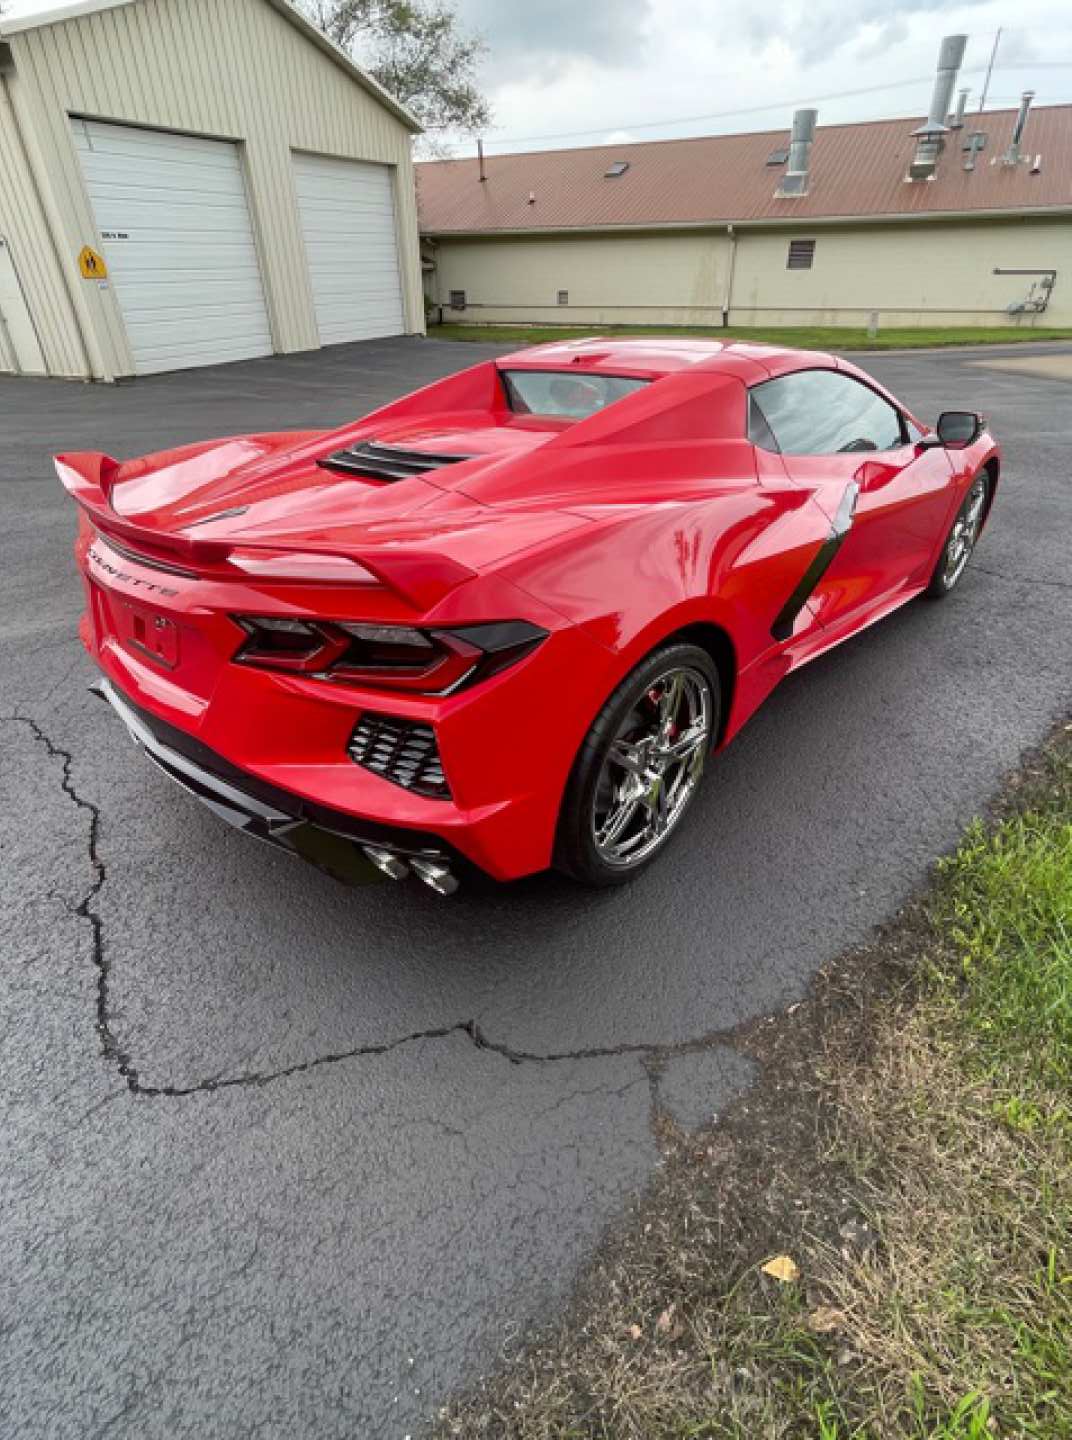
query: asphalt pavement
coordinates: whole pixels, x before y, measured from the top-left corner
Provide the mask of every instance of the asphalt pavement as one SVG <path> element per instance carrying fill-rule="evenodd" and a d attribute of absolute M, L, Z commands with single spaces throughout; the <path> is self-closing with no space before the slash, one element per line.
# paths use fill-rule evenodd
<path fill-rule="evenodd" d="M 230 831 L 140 757 L 114 716 L 85 690 L 92 671 L 75 638 L 81 596 L 70 553 L 75 518 L 48 461 L 54 449 L 98 448 L 123 457 L 214 434 L 334 424 L 496 349 L 413 338 L 102 386 L 0 378 L 0 1432 L 7 1438 L 366 1437 L 415 1435 L 446 1397 L 507 1354 L 527 1324 L 552 1314 L 603 1231 L 659 1164 L 651 1118 L 661 1105 L 690 1127 L 719 1112 L 752 1078 L 729 1033 L 740 1021 L 792 1004 L 820 965 L 891 915 L 1028 747 L 1041 738 L 1072 695 L 1072 386 L 1067 375 L 990 368 L 1003 352 L 877 355 L 862 362 L 926 418 L 943 408 L 984 408 L 1005 445 L 1006 465 L 991 525 L 960 587 L 945 604 L 916 603 L 788 680 L 716 763 L 672 853 L 624 892 L 589 893 L 551 875 L 443 901 L 415 883 L 350 888 Z M 674 1047 L 703 1039 L 705 1050 L 674 1057 Z"/>

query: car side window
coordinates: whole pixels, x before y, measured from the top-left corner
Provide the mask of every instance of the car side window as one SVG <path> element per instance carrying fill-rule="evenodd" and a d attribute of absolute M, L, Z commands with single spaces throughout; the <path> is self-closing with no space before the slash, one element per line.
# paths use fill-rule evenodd
<path fill-rule="evenodd" d="M 748 439 L 755 445 L 764 450 L 777 453 L 778 449 L 778 444 L 763 412 L 755 397 L 754 391 L 749 393 L 748 421 Z"/>
<path fill-rule="evenodd" d="M 894 450 L 906 443 L 907 437 L 901 413 L 873 390 L 852 377 L 830 370 L 815 369 L 794 372 L 753 387 L 750 392 L 750 416 L 757 409 L 783 455 L 810 455 Z M 753 443 L 772 449 L 754 432 L 751 417 L 749 429 Z"/>

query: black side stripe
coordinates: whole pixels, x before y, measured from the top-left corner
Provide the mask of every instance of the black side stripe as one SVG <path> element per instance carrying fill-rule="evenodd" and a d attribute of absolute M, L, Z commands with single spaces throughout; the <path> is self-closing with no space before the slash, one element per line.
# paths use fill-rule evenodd
<path fill-rule="evenodd" d="M 829 533 L 774 621 L 770 631 L 776 641 L 784 641 L 790 638 L 797 618 L 829 567 L 852 527 L 860 486 L 855 482 L 850 482 L 845 489 Z"/>

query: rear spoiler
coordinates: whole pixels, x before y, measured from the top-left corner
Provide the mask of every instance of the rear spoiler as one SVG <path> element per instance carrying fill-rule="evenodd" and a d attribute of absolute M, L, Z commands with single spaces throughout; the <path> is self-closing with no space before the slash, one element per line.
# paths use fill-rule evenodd
<path fill-rule="evenodd" d="M 346 561 L 366 571 L 371 579 L 388 588 L 419 612 L 430 609 L 454 589 L 475 577 L 476 571 L 446 556 L 386 548 L 369 552 L 332 549 L 305 542 L 298 546 L 274 539 L 270 544 L 200 538 L 131 521 L 116 512 L 109 500 L 122 463 L 98 452 L 80 452 L 55 456 L 54 463 L 61 482 L 96 530 L 106 537 L 127 544 L 145 560 L 209 571 L 214 578 L 257 581 L 252 570 L 234 561 L 240 556 L 249 559 L 292 551 L 294 558 L 293 573 L 288 572 L 285 561 L 272 567 L 271 580 L 324 584 L 324 575 L 302 570 L 301 555 Z M 361 583 L 358 573 L 350 583 Z"/>

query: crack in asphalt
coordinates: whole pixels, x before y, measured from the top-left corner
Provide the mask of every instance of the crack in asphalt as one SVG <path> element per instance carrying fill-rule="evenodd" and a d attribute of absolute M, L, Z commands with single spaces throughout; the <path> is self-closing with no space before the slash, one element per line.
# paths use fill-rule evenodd
<path fill-rule="evenodd" d="M 93 962 L 97 976 L 96 1025 L 103 1058 L 114 1067 L 132 1094 L 150 1098 L 182 1098 L 240 1087 L 257 1088 L 285 1078 L 367 1056 L 380 1056 L 419 1041 L 444 1039 L 456 1034 L 464 1035 L 476 1049 L 496 1054 L 512 1065 L 545 1064 L 636 1056 L 646 1071 L 652 1091 L 653 1108 L 657 1103 L 658 1073 L 662 1062 L 671 1056 L 727 1043 L 734 1031 L 718 1032 L 670 1045 L 636 1042 L 544 1053 L 521 1050 L 487 1036 L 474 1018 L 423 1029 L 386 1041 L 328 1053 L 271 1070 L 211 1077 L 185 1085 L 158 1085 L 143 1081 L 130 1053 L 121 1045 L 110 1015 L 111 965 L 106 949 L 103 922 L 95 903 L 107 879 L 107 869 L 100 852 L 101 813 L 98 806 L 77 792 L 72 777 L 74 754 L 56 743 L 33 718 L 18 712 L 0 718 L 0 723 L 23 724 L 51 758 L 62 762 L 61 788 L 74 805 L 88 816 L 87 854 L 95 878 L 71 912 L 90 926 Z"/>
<path fill-rule="evenodd" d="M 89 861 L 94 874 L 93 882 L 72 912 L 88 923 L 91 932 L 92 958 L 97 974 L 96 1026 L 104 1058 L 113 1064 L 132 1090 L 138 1089 L 137 1072 L 129 1055 L 124 1051 L 112 1029 L 109 1017 L 110 968 L 105 952 L 102 919 L 94 904 L 106 881 L 107 871 L 99 852 L 101 818 L 99 807 L 79 794 L 72 780 L 73 754 L 55 743 L 40 725 L 30 717 L 17 712 L 5 720 L 27 726 L 36 741 L 44 747 L 50 758 L 60 760 L 62 764 L 61 788 L 75 806 L 89 815 L 87 848 Z"/>
<path fill-rule="evenodd" d="M 1000 571 L 979 565 L 973 562 L 971 567 L 975 572 L 1010 583 L 1018 583 L 1030 586 L 1042 586 L 1068 590 L 1072 590 L 1072 581 L 1020 574 L 1016 575 L 1008 575 Z"/>

